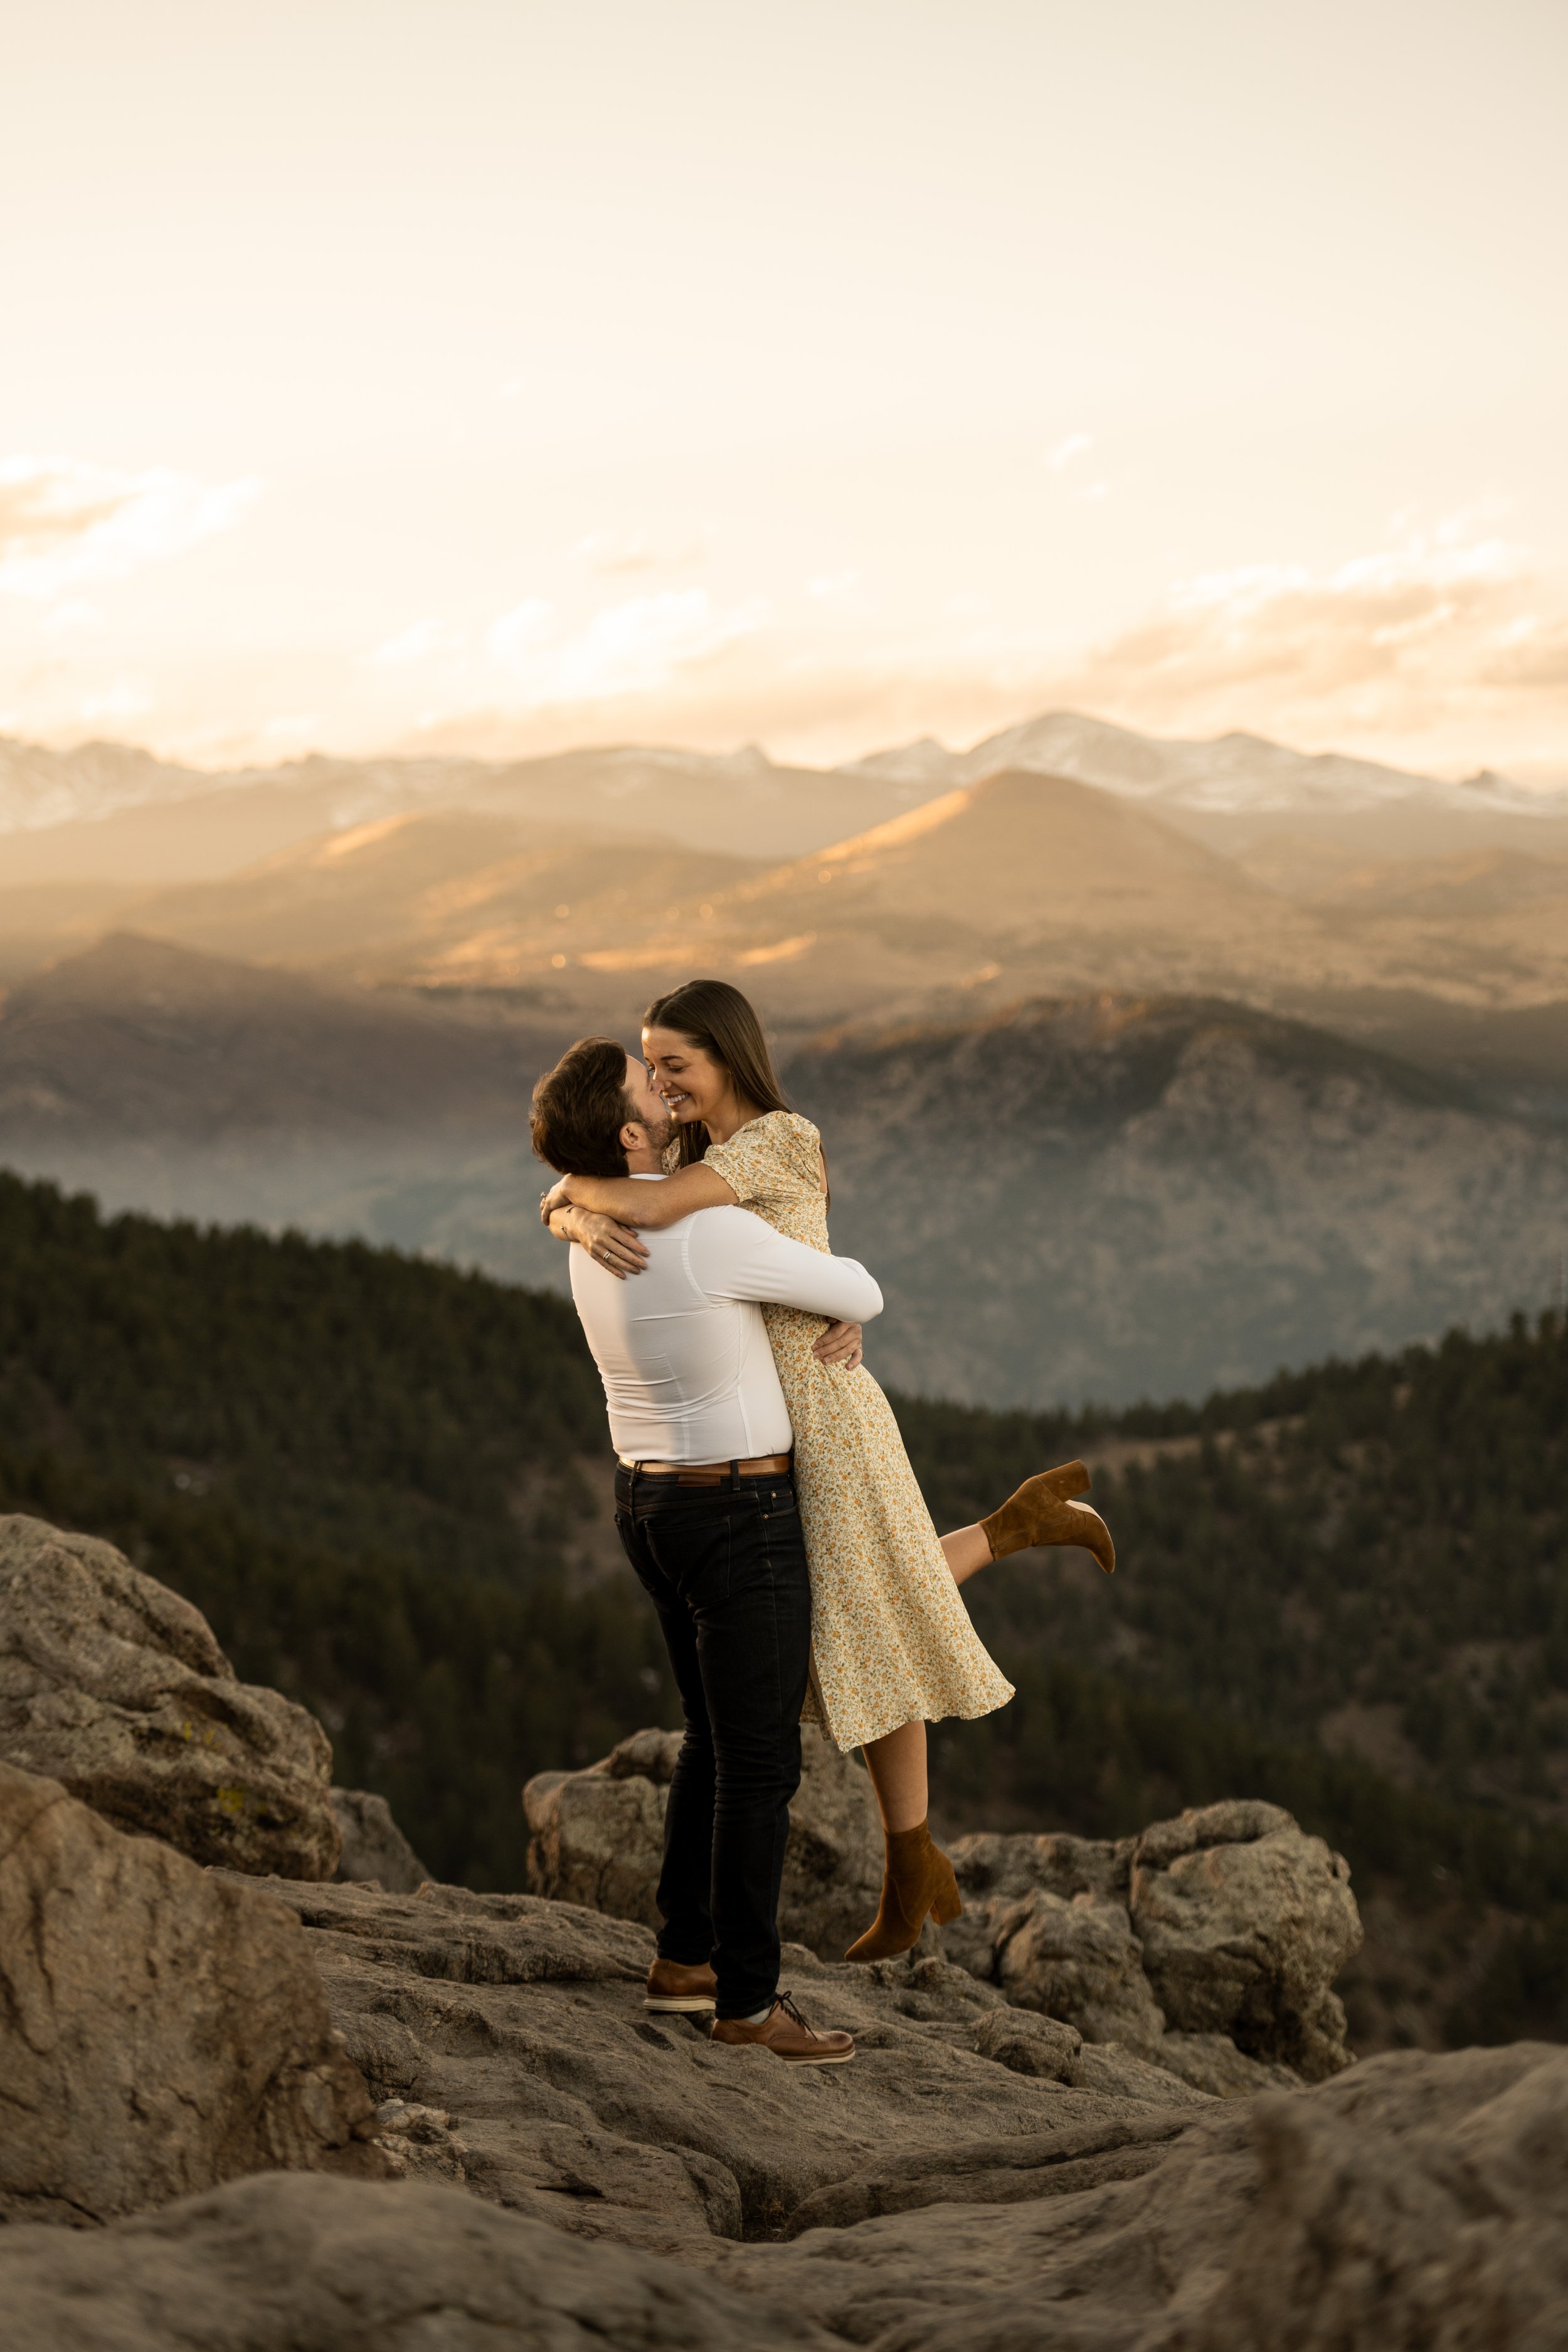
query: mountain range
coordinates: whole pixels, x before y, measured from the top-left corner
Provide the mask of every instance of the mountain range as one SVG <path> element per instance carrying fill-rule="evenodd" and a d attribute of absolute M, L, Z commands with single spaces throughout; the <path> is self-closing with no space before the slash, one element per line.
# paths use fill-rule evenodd
<path fill-rule="evenodd" d="M 226 874 L 139 888 L 130 879 L 61 881 L 0 891 L 8 977 L 99 936 L 110 922 L 191 945 L 371 983 L 531 991 L 542 1006 L 575 1009 L 584 1022 L 632 1019 L 646 996 L 699 965 L 755 988 L 789 1034 L 872 1013 L 953 1017 L 963 1008 L 1101 988 L 1228 994 L 1332 1024 L 1336 999 L 1414 989 L 1464 1006 L 1521 1007 L 1568 998 L 1568 824 L 1503 811 L 1504 827 L 1533 826 L 1527 850 L 1497 840 L 1447 853 L 1357 863 L 1350 852 L 1284 835 L 1226 853 L 1173 822 L 1173 804 L 1026 767 L 993 771 L 826 840 L 827 782 L 752 763 L 651 768 L 647 755 L 579 754 L 532 764 L 526 783 L 483 777 L 491 804 L 384 810 L 309 835 Z M 48 829 L 7 835 L 5 871 L 53 836 Z M 184 801 L 135 812 L 167 827 L 207 803 Z M 790 830 L 818 839 L 781 859 L 776 844 Z M 699 803 L 716 794 L 725 823 L 700 824 Z"/>
<path fill-rule="evenodd" d="M 1240 736 L 1182 744 L 1056 713 L 959 753 L 922 741 L 836 770 L 789 769 L 765 758 L 610 746 L 518 761 L 312 759 L 219 779 L 117 745 L 0 753 L 0 1157 L 126 1206 L 373 1237 L 559 1286 L 565 1261 L 537 1228 L 524 1110 L 532 1074 L 586 1030 L 631 1036 L 647 997 L 696 970 L 727 975 L 754 996 L 834 1160 L 836 1239 L 887 1273 L 890 1307 L 872 1357 L 903 1388 L 1007 1403 L 1185 1391 L 1544 1302 L 1568 1226 L 1568 809 L 1491 778 L 1458 784 Z"/>

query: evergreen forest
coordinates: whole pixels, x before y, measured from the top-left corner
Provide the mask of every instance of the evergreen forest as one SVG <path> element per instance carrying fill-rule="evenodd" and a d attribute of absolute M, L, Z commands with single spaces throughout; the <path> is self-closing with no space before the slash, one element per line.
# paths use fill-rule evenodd
<path fill-rule="evenodd" d="M 964 1587 L 977 1626 L 1018 1690 L 1009 1708 L 936 1733 L 932 1781 L 939 1828 L 1064 1828 L 1103 1837 L 1225 1794 L 1270 1797 L 1349 1856 L 1369 1945 L 1343 1987 L 1360 2047 L 1568 2034 L 1568 1330 L 1553 1319 L 1298 1373 L 1200 1402 L 1054 1416 L 893 1400 L 939 1528 L 983 1516 L 1030 1471 L 1082 1453 L 1120 1549 L 1113 1580 L 1076 1552 L 1020 1555 Z M 105 1536 L 205 1611 L 243 1678 L 287 1690 L 328 1726 L 340 1782 L 379 1790 L 440 1877 L 489 1888 L 526 1883 L 521 1783 L 537 1769 L 589 1762 L 637 1724 L 678 1720 L 655 1622 L 624 1570 L 583 1571 L 581 1531 L 601 1506 L 606 1440 L 599 1387 L 569 1303 L 385 1250 L 99 1214 L 93 1202 L 0 1173 L 0 1507 Z"/>

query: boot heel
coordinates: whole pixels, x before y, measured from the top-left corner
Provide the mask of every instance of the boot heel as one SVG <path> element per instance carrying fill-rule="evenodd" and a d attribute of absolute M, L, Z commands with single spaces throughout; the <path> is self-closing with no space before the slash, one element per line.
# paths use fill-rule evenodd
<path fill-rule="evenodd" d="M 1044 1481 L 1058 1496 L 1064 1500 L 1072 1499 L 1088 1491 L 1092 1482 L 1085 1464 L 1079 1459 L 1075 1459 L 1044 1474 Z"/>
<path fill-rule="evenodd" d="M 938 1855 L 940 1868 L 937 1874 L 938 1884 L 931 1906 L 930 1916 L 937 1926 L 950 1925 L 963 1915 L 963 1905 L 951 1863 L 945 1855 Z"/>

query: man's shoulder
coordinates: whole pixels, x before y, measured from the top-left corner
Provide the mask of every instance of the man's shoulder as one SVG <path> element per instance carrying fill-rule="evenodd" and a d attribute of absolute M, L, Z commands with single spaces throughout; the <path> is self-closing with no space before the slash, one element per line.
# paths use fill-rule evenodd
<path fill-rule="evenodd" d="M 679 1237 L 688 1246 L 723 1245 L 728 1239 L 752 1238 L 760 1221 L 749 1212 L 738 1206 L 728 1203 L 700 1207 L 665 1230 L 662 1238 L 670 1242 Z"/>

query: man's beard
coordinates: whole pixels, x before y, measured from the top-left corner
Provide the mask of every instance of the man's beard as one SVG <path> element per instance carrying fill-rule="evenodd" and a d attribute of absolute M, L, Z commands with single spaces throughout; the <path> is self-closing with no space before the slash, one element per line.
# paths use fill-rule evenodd
<path fill-rule="evenodd" d="M 676 1139 L 679 1131 L 679 1123 L 666 1107 L 661 1123 L 645 1122 L 652 1148 L 662 1156 Z"/>

